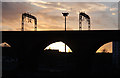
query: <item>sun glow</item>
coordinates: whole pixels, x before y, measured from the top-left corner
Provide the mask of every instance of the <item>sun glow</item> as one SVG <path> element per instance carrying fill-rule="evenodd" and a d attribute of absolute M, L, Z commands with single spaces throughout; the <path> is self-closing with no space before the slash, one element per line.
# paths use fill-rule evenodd
<path fill-rule="evenodd" d="M 0 44 L 0 47 L 11 47 L 8 43 L 4 42 Z"/>
<path fill-rule="evenodd" d="M 110 43 L 107 43 L 100 47 L 96 52 L 97 53 L 112 53 L 112 42 L 108 42 Z"/>
<path fill-rule="evenodd" d="M 59 50 L 59 52 L 65 52 L 65 43 L 64 43 L 60 41 L 58 42 L 56 42 L 51 44 L 44 49 L 45 50 L 49 50 L 47 49 L 54 50 Z M 72 52 L 72 51 L 66 44 L 66 51 L 67 53 Z"/>

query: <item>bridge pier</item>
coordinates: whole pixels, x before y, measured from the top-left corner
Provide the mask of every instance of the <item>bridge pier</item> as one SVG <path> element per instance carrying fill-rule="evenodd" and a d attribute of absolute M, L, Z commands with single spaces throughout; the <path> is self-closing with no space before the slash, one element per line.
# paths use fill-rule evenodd
<path fill-rule="evenodd" d="M 120 61 L 119 63 L 120 59 L 120 41 L 113 41 L 113 64 L 116 69 L 120 69 Z"/>

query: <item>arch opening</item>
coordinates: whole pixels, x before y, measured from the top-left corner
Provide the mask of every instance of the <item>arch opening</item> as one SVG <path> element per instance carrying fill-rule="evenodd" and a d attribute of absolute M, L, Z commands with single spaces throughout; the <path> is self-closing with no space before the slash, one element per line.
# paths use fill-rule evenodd
<path fill-rule="evenodd" d="M 57 52 L 65 52 L 65 45 L 66 47 L 66 53 L 71 53 L 72 51 L 66 44 L 61 41 L 57 42 L 55 42 L 47 46 L 44 50 L 44 51 Z"/>
<path fill-rule="evenodd" d="M 11 45 L 5 42 L 1 43 L 0 42 L 0 47 L 11 47 Z"/>
<path fill-rule="evenodd" d="M 100 47 L 96 52 L 97 53 L 113 53 L 113 44 L 112 46 L 113 42 L 109 42 L 105 44 Z"/>

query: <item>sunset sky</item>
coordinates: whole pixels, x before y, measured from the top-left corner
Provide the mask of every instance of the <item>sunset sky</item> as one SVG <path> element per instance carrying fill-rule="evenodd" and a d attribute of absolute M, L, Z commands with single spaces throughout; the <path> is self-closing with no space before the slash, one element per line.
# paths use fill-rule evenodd
<path fill-rule="evenodd" d="M 67 18 L 67 30 L 77 30 L 79 29 L 78 24 L 78 15 L 79 11 L 80 11 L 84 12 L 90 16 L 91 20 L 91 29 L 94 30 L 117 30 L 118 28 L 118 3 L 116 2 L 49 2 L 41 1 L 41 0 L 38 2 L 3 2 L 2 5 L 2 28 L 0 27 L 2 31 L 21 31 L 21 21 L 22 13 L 28 12 L 33 15 L 37 17 L 38 23 L 38 31 L 51 30 L 64 30 L 64 17 L 62 16 L 62 12 L 68 12 L 70 13 L 68 17 Z M 33 21 L 31 22 L 33 23 L 29 23 L 25 22 L 25 31 L 32 31 L 34 26 Z M 83 25 L 84 25 L 83 27 L 84 31 L 87 27 L 88 26 L 86 20 Z"/>

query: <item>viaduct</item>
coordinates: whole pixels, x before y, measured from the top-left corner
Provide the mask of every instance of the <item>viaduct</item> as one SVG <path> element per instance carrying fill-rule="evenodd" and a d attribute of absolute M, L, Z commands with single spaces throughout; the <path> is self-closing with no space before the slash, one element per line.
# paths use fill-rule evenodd
<path fill-rule="evenodd" d="M 97 58 L 96 55 L 96 51 L 103 45 L 109 42 L 119 42 L 120 40 L 120 36 L 119 38 L 120 31 L 118 30 L 91 30 L 89 31 L 47 31 L 23 31 L 25 32 L 17 31 L 3 31 L 2 34 L 2 42 L 6 42 L 11 45 L 11 48 L 3 48 L 3 56 L 11 56 L 15 57 L 19 59 L 17 65 L 18 63 L 18 69 L 16 69 L 20 71 L 26 70 L 35 71 L 39 69 L 41 69 L 40 71 L 42 72 L 42 68 L 44 68 L 44 66 L 48 66 L 48 68 L 46 67 L 47 69 L 43 69 L 44 71 L 48 69 L 50 72 L 60 72 L 62 73 L 67 71 L 67 72 L 71 73 L 71 72 L 75 74 L 77 72 L 85 73 L 89 73 L 89 74 L 95 70 L 97 70 L 95 67 L 95 66 L 93 65 L 97 63 L 92 60 L 95 59 L 99 62 L 98 67 L 99 65 L 100 67 L 103 60 L 105 64 L 106 63 L 109 61 L 107 59 L 106 62 L 104 58 L 107 58 L 107 55 L 99 57 L 102 58 L 98 60 L 99 54 Z M 57 41 L 61 41 L 68 45 L 72 51 L 72 53 L 59 53 L 53 54 L 55 53 L 48 54 L 44 52 L 44 49 L 49 45 L 52 43 L 57 42 Z M 111 56 L 110 57 L 111 62 L 110 62 L 108 67 L 111 68 L 113 67 L 115 69 L 120 67 L 118 61 L 120 61 L 119 53 L 114 53 L 113 51 L 113 54 L 107 54 Z M 117 62 L 113 62 L 113 60 L 117 60 Z M 102 73 L 104 71 L 104 67 L 103 66 L 103 70 Z M 98 70 L 98 71 L 102 71 L 100 70 Z M 58 70 L 57 68 L 58 65 Z M 63 71 L 62 69 L 63 67 Z"/>

